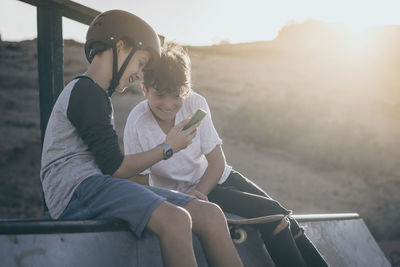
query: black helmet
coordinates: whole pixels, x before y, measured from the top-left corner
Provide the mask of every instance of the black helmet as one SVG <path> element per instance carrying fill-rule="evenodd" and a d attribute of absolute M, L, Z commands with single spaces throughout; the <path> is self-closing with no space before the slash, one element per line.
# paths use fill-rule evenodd
<path fill-rule="evenodd" d="M 150 51 L 151 57 L 146 67 L 146 69 L 152 68 L 161 56 L 160 40 L 153 28 L 140 18 L 128 12 L 120 10 L 111 10 L 100 14 L 93 20 L 89 27 L 86 38 L 85 49 L 85 53 L 88 60 L 91 63 L 96 54 L 110 48 L 113 48 L 113 69 L 112 78 L 108 92 L 111 97 L 122 75 L 132 56 L 137 49 L 144 49 Z M 117 54 L 116 45 L 117 41 L 122 39 L 127 40 L 134 47 L 123 64 L 118 72 L 117 68 Z"/>
<path fill-rule="evenodd" d="M 120 10 L 111 10 L 100 14 L 94 19 L 90 25 L 86 36 L 85 51 L 86 56 L 89 62 L 91 62 L 96 53 L 109 48 L 120 39 L 125 39 L 127 40 L 138 49 L 147 49 L 151 54 L 151 59 L 152 63 L 160 57 L 161 51 L 159 38 L 151 26 L 140 18 L 128 12 Z"/>

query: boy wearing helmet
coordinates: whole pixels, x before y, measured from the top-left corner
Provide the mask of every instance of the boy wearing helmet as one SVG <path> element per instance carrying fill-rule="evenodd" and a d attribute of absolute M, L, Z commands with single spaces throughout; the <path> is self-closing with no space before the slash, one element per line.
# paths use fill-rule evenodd
<path fill-rule="evenodd" d="M 197 109 L 203 109 L 208 113 L 198 128 L 198 133 L 187 148 L 179 152 L 171 160 L 159 162 L 132 179 L 138 181 L 143 181 L 155 186 L 171 189 L 190 194 L 200 199 L 213 202 L 219 205 L 224 211 L 251 218 L 269 215 L 285 215 L 282 221 L 259 225 L 259 229 L 265 244 L 276 266 L 327 266 L 326 262 L 303 232 L 296 220 L 290 218 L 291 211 L 284 208 L 276 201 L 272 199 L 259 187 L 226 164 L 224 154 L 221 147 L 222 141 L 219 137 L 214 127 L 207 102 L 205 98 L 191 90 L 191 74 L 190 59 L 186 51 L 181 47 L 175 44 L 168 44 L 163 47 L 161 58 L 157 68 L 144 72 L 144 81 L 142 85 L 143 93 L 146 99 L 133 108 L 127 120 L 124 133 L 125 155 L 140 153 L 148 149 L 161 141 L 171 128 L 183 118 L 193 115 Z"/>
<path fill-rule="evenodd" d="M 86 55 L 91 64 L 85 74 L 76 78 L 65 87 L 56 102 L 47 125 L 42 154 L 41 179 L 45 198 L 51 217 L 55 219 L 96 219 L 115 218 L 127 221 L 132 231 L 139 237 L 145 228 L 159 235 L 165 266 L 197 266 L 192 245 L 192 230 L 200 236 L 207 256 L 211 264 L 222 266 L 241 266 L 241 262 L 231 240 L 223 213 L 217 206 L 197 200 L 190 196 L 158 188 L 142 186 L 122 178 L 129 178 L 165 158 L 165 147 L 169 147 L 175 151 L 180 151 L 189 145 L 196 134 L 197 124 L 182 132 L 182 129 L 189 119 L 182 121 L 168 133 L 162 143 L 140 154 L 125 156 L 121 153 L 113 124 L 113 112 L 110 97 L 114 91 L 123 92 L 125 87 L 141 77 L 143 68 L 154 66 L 160 55 L 160 46 L 158 37 L 150 26 L 139 18 L 127 12 L 114 10 L 103 13 L 96 17 L 89 28 L 85 48 Z"/>

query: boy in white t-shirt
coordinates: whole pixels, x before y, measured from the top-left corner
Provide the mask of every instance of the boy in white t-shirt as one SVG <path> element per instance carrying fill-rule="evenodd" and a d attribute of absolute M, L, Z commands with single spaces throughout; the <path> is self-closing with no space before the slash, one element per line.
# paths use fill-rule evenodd
<path fill-rule="evenodd" d="M 259 187 L 226 164 L 224 154 L 221 147 L 222 141 L 215 130 L 208 105 L 204 97 L 191 90 L 191 73 L 189 56 L 182 48 L 174 44 L 167 44 L 163 49 L 160 63 L 156 69 L 144 72 L 144 81 L 142 85 L 143 93 L 146 99 L 140 103 L 131 111 L 126 124 L 124 134 L 125 155 L 141 153 L 164 141 L 166 134 L 181 120 L 192 115 L 200 108 L 208 112 L 198 128 L 196 136 L 187 148 L 176 153 L 170 158 L 174 151 L 168 147 L 164 147 L 164 161 L 160 161 L 144 171 L 140 175 L 130 178 L 136 182 L 171 189 L 193 195 L 202 200 L 208 200 L 217 204 L 225 211 L 249 218 L 268 215 L 282 214 L 286 217 L 280 222 L 261 225 L 260 230 L 265 244 L 272 258 L 277 266 L 327 266 L 325 261 L 307 237 L 294 219 L 290 217 L 291 211 L 284 208 L 276 201 L 272 199 Z"/>

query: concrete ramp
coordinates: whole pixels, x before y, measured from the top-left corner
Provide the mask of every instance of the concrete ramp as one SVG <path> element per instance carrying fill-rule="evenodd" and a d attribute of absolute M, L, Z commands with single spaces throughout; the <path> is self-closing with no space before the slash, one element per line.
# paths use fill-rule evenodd
<path fill-rule="evenodd" d="M 135 267 L 148 266 L 161 267 L 163 266 L 158 236 L 146 231 L 140 239 L 136 238 L 129 230 L 126 224 L 118 221 L 95 220 L 77 221 L 28 220 L 0 220 L 0 267 L 34 267 L 38 266 L 45 267 L 60 267 L 83 266 L 87 267 L 112 266 L 131 266 Z M 194 235 L 194 248 L 199 266 L 204 267 L 208 266 L 198 238 Z"/>
<path fill-rule="evenodd" d="M 307 234 L 324 256 L 330 266 L 339 267 L 345 266 L 358 267 L 389 267 L 391 266 L 373 237 L 362 219 L 356 214 L 323 214 L 319 215 L 296 215 L 294 216 L 300 223 L 304 227 Z"/>
<path fill-rule="evenodd" d="M 44 267 L 63 266 L 67 267 L 74 266 L 96 267 L 101 266 L 163 266 L 158 238 L 154 234 L 147 232 L 140 240 L 130 233 L 126 224 L 120 222 L 91 220 L 85 221 L 18 220 L 0 220 L 0 266 L 39 266 Z M 356 214 L 332 214 L 328 215 L 294 215 L 306 229 L 307 234 L 324 256 L 330 266 L 335 267 L 349 266 L 354 267 L 390 267 L 390 263 L 384 256 L 362 219 Z M 235 244 L 246 267 L 268 266 L 273 267 L 274 265 L 263 245 L 256 228 L 246 225 L 247 241 L 239 244 Z M 208 266 L 199 240 L 194 237 L 194 247 L 199 266 Z"/>
<path fill-rule="evenodd" d="M 163 267 L 161 251 L 158 236 L 146 230 L 140 240 L 133 235 L 125 223 L 118 221 L 95 220 L 75 221 L 31 220 L 0 220 L 0 267 L 11 267 L 55 267 L 69 267 L 74 266 L 97 267 L 102 266 Z M 252 267 L 262 266 L 269 267 L 275 267 L 263 245 L 257 230 L 249 226 L 245 226 L 249 241 L 236 245 L 238 251 L 243 260 L 245 266 Z M 198 238 L 194 234 L 193 244 L 196 257 L 199 267 L 205 267 L 209 266 Z"/>

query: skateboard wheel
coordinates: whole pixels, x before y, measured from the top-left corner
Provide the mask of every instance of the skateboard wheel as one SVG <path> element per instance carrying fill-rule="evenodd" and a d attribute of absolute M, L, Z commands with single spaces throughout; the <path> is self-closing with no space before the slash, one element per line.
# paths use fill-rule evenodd
<path fill-rule="evenodd" d="M 247 239 L 247 233 L 244 229 L 238 228 L 234 229 L 233 230 L 233 237 L 232 239 L 234 243 L 239 244 L 240 244 L 246 241 Z"/>

